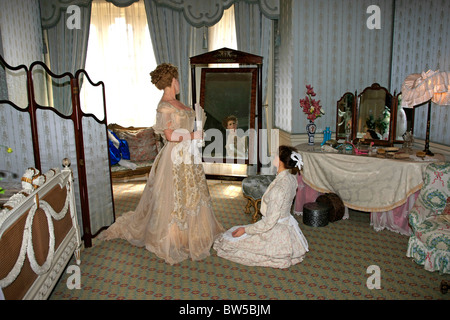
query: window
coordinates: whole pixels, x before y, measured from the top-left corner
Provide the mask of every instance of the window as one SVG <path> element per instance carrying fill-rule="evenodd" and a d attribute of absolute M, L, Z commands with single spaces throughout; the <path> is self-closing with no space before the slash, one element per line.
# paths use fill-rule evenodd
<path fill-rule="evenodd" d="M 213 26 L 209 28 L 208 33 L 208 50 L 211 51 L 219 49 L 225 47 L 237 50 L 236 30 L 235 23 L 234 4 L 229 9 L 225 10 L 222 17 L 220 21 Z"/>
<path fill-rule="evenodd" d="M 117 7 L 105 1 L 94 1 L 92 5 L 90 30 L 87 55 L 85 68 L 93 82 L 101 81 L 105 82 L 106 102 L 108 123 L 116 123 L 122 126 L 146 127 L 155 125 L 156 109 L 162 94 L 151 82 L 149 73 L 156 68 L 156 62 L 151 42 L 144 3 L 141 1 L 124 8 Z M 91 109 L 99 103 L 89 103 L 90 99 L 98 99 L 81 88 L 82 106 L 86 107 L 85 113 L 102 114 L 102 110 Z"/>
<path fill-rule="evenodd" d="M 149 73 L 157 67 L 149 32 L 144 2 L 140 1 L 124 8 L 117 7 L 104 0 L 94 0 L 92 4 L 90 31 L 85 69 L 94 83 L 102 80 L 105 84 L 107 115 L 108 124 L 116 123 L 122 126 L 146 127 L 154 125 L 156 120 L 156 109 L 162 95 L 162 91 L 158 90 L 151 82 Z M 225 10 L 222 19 L 215 25 L 209 28 L 208 47 L 209 51 L 225 47 L 237 50 L 234 10 L 232 5 L 229 9 Z M 98 94 L 92 93 L 86 85 L 81 87 L 81 104 L 84 112 L 94 114 L 103 120 L 103 111 L 96 109 L 100 107 Z M 220 65 L 220 67 L 226 67 L 231 65 Z"/>
<path fill-rule="evenodd" d="M 229 9 L 225 10 L 222 17 L 220 21 L 213 26 L 209 28 L 208 33 L 208 51 L 211 51 L 223 48 L 224 47 L 237 50 L 237 43 L 235 22 L 234 5 L 232 5 Z M 208 67 L 220 67 L 224 68 L 229 67 L 239 67 L 239 64 L 219 64 L 215 65 L 212 64 Z"/>

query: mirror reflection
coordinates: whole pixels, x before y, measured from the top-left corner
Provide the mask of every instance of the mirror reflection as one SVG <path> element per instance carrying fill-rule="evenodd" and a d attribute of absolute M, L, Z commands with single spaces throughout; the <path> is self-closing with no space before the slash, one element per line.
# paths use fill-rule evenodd
<path fill-rule="evenodd" d="M 337 103 L 337 113 L 336 140 L 345 139 L 351 135 L 352 128 L 353 126 L 352 122 L 353 114 L 355 99 L 354 95 L 351 93 L 345 93 Z"/>
<path fill-rule="evenodd" d="M 414 108 L 409 108 L 402 105 L 402 97 L 401 93 L 397 95 L 397 111 L 395 131 L 396 131 L 394 138 L 394 142 L 398 143 L 402 143 L 405 141 L 410 141 L 410 136 L 412 136 L 414 124 Z"/>
<path fill-rule="evenodd" d="M 389 142 L 390 136 L 392 101 L 392 97 L 386 89 L 381 87 L 377 84 L 374 84 L 370 87 L 365 89 L 358 97 L 359 101 L 358 106 L 358 112 L 356 124 L 356 138 L 372 140 L 377 144 L 379 142 Z"/>
<path fill-rule="evenodd" d="M 207 118 L 204 126 L 205 136 L 205 141 L 204 154 L 217 158 L 248 159 L 248 147 L 249 129 L 255 127 L 256 78 L 257 73 L 256 69 L 250 68 L 204 68 L 202 71 L 202 79 L 200 104 L 204 109 Z M 220 145 L 220 149 L 216 147 Z"/>
<path fill-rule="evenodd" d="M 230 115 L 223 120 L 222 124 L 225 129 L 226 133 L 225 145 L 226 157 L 229 158 L 242 158 L 246 159 L 248 156 L 248 145 L 247 140 L 248 136 L 241 134 L 244 132 L 238 132 L 238 119 L 235 115 Z"/>

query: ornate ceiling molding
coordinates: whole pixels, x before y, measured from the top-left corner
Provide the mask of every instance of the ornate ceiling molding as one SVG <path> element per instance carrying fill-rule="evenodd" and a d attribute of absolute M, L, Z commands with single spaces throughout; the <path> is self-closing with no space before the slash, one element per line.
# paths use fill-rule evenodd
<path fill-rule="evenodd" d="M 134 3 L 140 1 L 138 0 L 106 0 L 106 1 L 111 3 L 118 7 L 127 7 L 133 4 Z"/>
<path fill-rule="evenodd" d="M 196 27 L 211 26 L 217 23 L 221 19 L 223 12 L 236 2 L 243 1 L 250 3 L 258 3 L 261 11 L 268 19 L 278 19 L 279 15 L 279 4 L 280 0 L 193 0 L 151 0 L 159 6 L 167 7 L 178 11 L 182 11 L 186 19 L 192 26 Z M 59 21 L 62 11 L 66 11 L 69 6 L 74 5 L 86 8 L 93 0 L 40 0 L 42 28 L 46 29 L 51 28 L 56 25 Z M 119 7 L 126 7 L 140 0 L 105 0 Z"/>
<path fill-rule="evenodd" d="M 45 29 L 48 29 L 53 27 L 59 22 L 62 11 L 67 11 L 67 8 L 72 5 L 76 5 L 80 7 L 87 7 L 93 0 L 40 0 L 41 20 L 42 27 Z"/>
<path fill-rule="evenodd" d="M 267 18 L 275 20 L 279 18 L 280 10 L 280 0 L 245 0 L 243 1 L 250 2 L 255 2 L 259 3 L 260 9 L 261 11 Z"/>
<path fill-rule="evenodd" d="M 195 27 L 211 26 L 217 23 L 221 19 L 224 10 L 228 9 L 233 4 L 235 0 L 207 0 L 209 1 L 199 0 L 152 0 L 159 6 L 167 7 L 178 11 L 182 11 L 184 16 L 188 22 L 190 24 Z"/>
<path fill-rule="evenodd" d="M 236 2 L 243 1 L 250 3 L 258 3 L 261 11 L 267 17 L 271 19 L 278 19 L 279 15 L 279 0 L 207 0 L 209 1 L 201 0 L 152 0 L 159 6 L 167 7 L 182 12 L 188 23 L 195 27 L 209 27 L 214 25 L 220 20 L 223 14 L 223 11 L 227 9 Z"/>

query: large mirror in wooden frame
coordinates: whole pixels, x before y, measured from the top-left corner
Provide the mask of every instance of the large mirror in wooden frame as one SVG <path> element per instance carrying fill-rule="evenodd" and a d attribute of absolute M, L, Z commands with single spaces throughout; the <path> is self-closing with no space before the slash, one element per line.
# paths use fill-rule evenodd
<path fill-rule="evenodd" d="M 262 128 L 262 57 L 228 48 L 223 48 L 195 56 L 190 58 L 191 72 L 192 104 L 194 108 L 202 107 L 207 117 L 204 126 L 203 162 L 210 163 L 243 164 L 256 164 L 256 173 L 260 172 L 261 165 L 259 157 L 258 130 Z M 197 82 L 196 71 L 197 67 L 201 69 L 200 89 L 197 93 Z M 237 67 L 228 67 L 232 64 Z"/>
<path fill-rule="evenodd" d="M 203 148 L 203 157 L 206 161 L 211 162 L 217 158 L 225 159 L 226 162 L 249 163 L 249 145 L 252 132 L 255 128 L 256 102 L 257 69 L 253 68 L 203 68 L 201 78 L 200 104 L 204 109 L 206 116 L 206 121 L 204 126 L 205 138 L 205 144 Z"/>

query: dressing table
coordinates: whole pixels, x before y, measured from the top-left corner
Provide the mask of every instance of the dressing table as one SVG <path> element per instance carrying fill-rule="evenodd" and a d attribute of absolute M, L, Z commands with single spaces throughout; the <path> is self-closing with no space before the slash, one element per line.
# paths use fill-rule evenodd
<path fill-rule="evenodd" d="M 443 155 L 437 154 L 432 157 L 427 156 L 423 159 L 415 156 L 415 151 L 406 159 L 391 159 L 374 156 L 323 152 L 320 145 L 310 146 L 306 144 L 301 144 L 296 146 L 302 157 L 304 165 L 299 180 L 299 186 L 296 199 L 295 208 L 295 213 L 301 213 L 304 203 L 315 200 L 320 193 L 335 193 L 340 196 L 346 208 L 371 213 L 371 223 L 377 231 L 386 228 L 394 231 L 409 235 L 409 228 L 407 218 L 407 214 L 423 184 L 423 173 L 427 165 L 433 162 L 446 160 Z M 347 211 L 344 219 L 348 217 Z"/>

